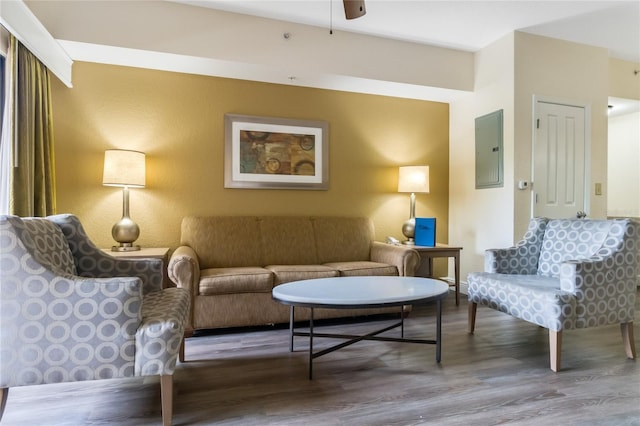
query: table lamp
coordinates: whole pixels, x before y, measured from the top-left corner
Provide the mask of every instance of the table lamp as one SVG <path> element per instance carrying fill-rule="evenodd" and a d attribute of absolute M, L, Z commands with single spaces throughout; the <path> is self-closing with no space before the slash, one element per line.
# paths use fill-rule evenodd
<path fill-rule="evenodd" d="M 410 216 L 408 220 L 403 223 L 402 232 L 408 239 L 402 243 L 409 245 L 415 245 L 415 201 L 416 197 L 415 193 L 429 193 L 429 166 L 403 166 L 399 168 L 398 192 L 406 192 L 411 193 L 410 198 Z"/>
<path fill-rule="evenodd" d="M 132 243 L 139 237 L 140 231 L 138 226 L 129 216 L 129 188 L 141 188 L 145 186 L 145 154 L 141 152 L 126 150 L 106 150 L 104 160 L 103 185 L 123 187 L 123 218 L 112 227 L 112 235 L 115 241 L 120 244 L 112 247 L 112 251 L 124 252 L 140 250 L 140 246 Z"/>

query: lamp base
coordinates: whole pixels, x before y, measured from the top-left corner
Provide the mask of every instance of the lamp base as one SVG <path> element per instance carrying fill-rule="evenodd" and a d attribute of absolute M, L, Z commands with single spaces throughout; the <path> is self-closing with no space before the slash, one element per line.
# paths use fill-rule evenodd
<path fill-rule="evenodd" d="M 137 251 L 141 250 L 141 246 L 137 245 L 133 245 L 129 243 L 122 243 L 121 245 L 117 246 L 112 246 L 111 251 L 116 252 L 126 252 Z"/>
<path fill-rule="evenodd" d="M 415 245 L 415 239 L 414 241 L 415 233 L 415 218 L 411 217 L 405 221 L 402 227 L 402 232 L 405 237 L 407 237 L 407 241 L 403 241 L 403 244 L 408 245 Z"/>
<path fill-rule="evenodd" d="M 140 246 L 132 244 L 138 237 L 140 232 L 138 225 L 129 218 L 128 213 L 128 203 L 125 203 L 125 212 L 121 220 L 116 223 L 112 228 L 112 235 L 114 239 L 119 245 L 111 247 L 113 252 L 123 252 L 136 251 L 140 250 Z"/>

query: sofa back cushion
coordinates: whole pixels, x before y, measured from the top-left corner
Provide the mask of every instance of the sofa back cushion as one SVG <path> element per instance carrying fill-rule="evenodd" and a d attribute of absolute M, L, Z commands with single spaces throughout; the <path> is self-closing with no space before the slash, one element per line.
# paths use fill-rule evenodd
<path fill-rule="evenodd" d="M 218 217 L 185 217 L 182 222 L 181 229 L 181 245 L 191 246 L 197 254 L 201 269 L 217 268 L 235 266 L 262 266 L 263 256 L 260 241 L 260 230 L 259 223 L 256 217 L 216 216 Z"/>
<path fill-rule="evenodd" d="M 260 230 L 260 241 L 262 245 L 263 259 L 259 266 L 274 265 L 313 265 L 318 264 L 318 259 L 316 245 L 316 237 L 311 217 L 302 217 L 273 216 L 259 218 Z"/>
<path fill-rule="evenodd" d="M 372 221 L 368 218 L 362 217 L 317 217 L 313 220 L 317 246 L 318 258 L 318 263 L 322 264 L 330 262 L 347 261 L 357 261 L 370 260 L 370 255 L 371 245 L 374 239 L 374 229 Z"/>
<path fill-rule="evenodd" d="M 373 225 L 370 219 L 358 217 L 323 217 L 277 216 L 251 217 L 241 216 L 221 216 L 217 217 L 185 217 L 182 222 L 181 235 L 181 244 L 190 246 L 196 251 L 201 269 L 243 266 L 296 265 L 322 264 L 328 262 L 369 260 L 371 243 L 374 237 Z"/>
<path fill-rule="evenodd" d="M 609 230 L 614 222 L 605 220 L 563 219 L 555 219 L 548 221 L 543 240 L 538 265 L 538 275 L 558 277 L 560 269 L 560 264 L 566 260 L 577 259 L 585 259 L 594 255 L 603 245 L 609 234 Z"/>

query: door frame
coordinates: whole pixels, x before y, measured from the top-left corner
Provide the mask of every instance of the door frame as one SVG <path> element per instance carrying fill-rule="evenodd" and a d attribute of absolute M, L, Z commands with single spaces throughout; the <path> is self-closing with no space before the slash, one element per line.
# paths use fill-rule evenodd
<path fill-rule="evenodd" d="M 585 213 L 590 214 L 591 196 L 591 184 L 591 106 L 590 102 L 571 99 L 534 94 L 532 97 L 531 148 L 531 181 L 534 185 L 531 185 L 530 202 L 530 217 L 533 218 L 535 209 L 535 175 L 534 177 L 535 163 L 536 133 L 536 119 L 538 111 L 538 103 L 545 103 L 561 105 L 573 107 L 583 108 L 584 112 L 585 157 L 584 160 L 584 193 Z"/>

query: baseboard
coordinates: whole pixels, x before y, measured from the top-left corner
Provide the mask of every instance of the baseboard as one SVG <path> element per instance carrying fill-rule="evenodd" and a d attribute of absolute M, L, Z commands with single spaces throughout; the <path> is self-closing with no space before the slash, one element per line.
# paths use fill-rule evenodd
<path fill-rule="evenodd" d="M 461 281 L 460 284 L 460 293 L 463 294 L 468 295 L 468 283 L 465 281 Z M 447 277 L 439 277 L 438 279 L 442 280 L 449 283 L 452 286 L 455 284 L 455 279 L 452 277 Z M 454 291 L 453 287 L 451 287 L 450 291 Z M 640 282 L 639 280 L 639 284 L 640 286 Z"/>

